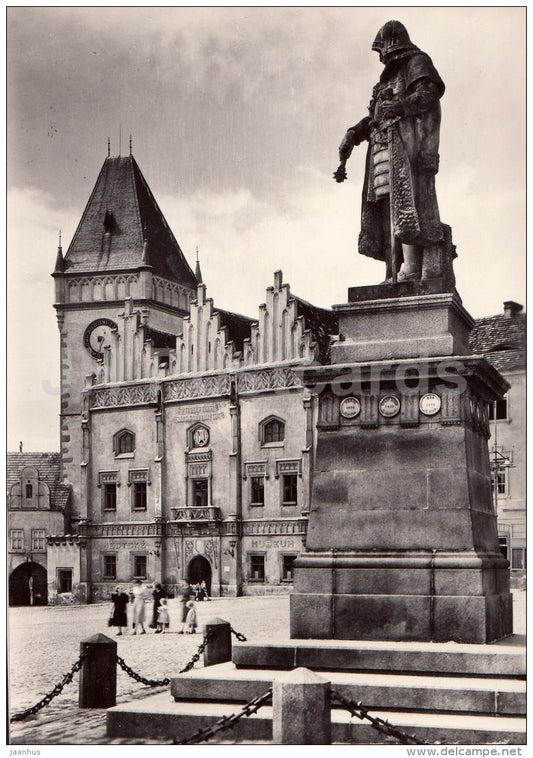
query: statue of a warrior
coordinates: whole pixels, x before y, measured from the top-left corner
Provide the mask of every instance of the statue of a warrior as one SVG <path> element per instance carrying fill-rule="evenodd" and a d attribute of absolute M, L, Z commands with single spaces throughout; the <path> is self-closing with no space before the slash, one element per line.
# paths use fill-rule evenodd
<path fill-rule="evenodd" d="M 440 103 L 445 87 L 429 56 L 411 43 L 407 30 L 400 22 L 392 20 L 387 22 L 378 33 L 372 47 L 379 55 L 384 68 L 379 81 L 374 88 L 369 107 L 369 115 L 348 130 L 339 148 L 340 164 L 334 176 L 338 183 L 346 178 L 345 164 L 354 147 L 364 141 L 369 141 L 362 201 L 361 229 L 359 240 L 359 253 L 386 262 L 386 282 L 421 279 L 423 249 L 442 242 L 444 231 L 440 220 L 435 188 L 435 176 L 438 170 L 439 156 L 438 152 L 441 112 Z"/>

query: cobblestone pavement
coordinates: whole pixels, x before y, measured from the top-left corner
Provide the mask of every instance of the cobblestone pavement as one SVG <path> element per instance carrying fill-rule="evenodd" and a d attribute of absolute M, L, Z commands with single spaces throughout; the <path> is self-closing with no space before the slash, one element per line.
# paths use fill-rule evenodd
<path fill-rule="evenodd" d="M 9 608 L 9 714 L 17 713 L 37 703 L 71 668 L 80 655 L 80 641 L 99 632 L 112 637 L 118 644 L 117 652 L 134 671 L 149 679 L 160 679 L 173 676 L 188 663 L 202 641 L 202 628 L 206 621 L 216 617 L 229 621 L 235 630 L 242 633 L 250 640 L 267 637 L 280 640 L 288 637 L 289 619 L 289 595 L 262 597 L 218 598 L 196 604 L 199 626 L 195 635 L 179 634 L 180 603 L 177 599 L 169 599 L 170 628 L 165 635 L 155 633 L 146 626 L 146 635 L 132 635 L 130 630 L 121 637 L 115 636 L 116 630 L 107 626 L 111 603 L 101 603 L 84 606 L 20 608 Z M 10 725 L 11 744 L 96 744 L 109 741 L 105 736 L 105 712 L 90 709 L 78 710 L 78 673 L 71 684 L 36 715 Z M 117 702 L 125 701 L 137 696 L 144 696 L 166 689 L 146 687 L 136 682 L 119 668 L 117 674 Z M 147 603 L 147 619 L 151 617 L 151 603 Z M 132 744 L 127 741 L 117 740 L 117 744 Z M 202 656 L 196 667 L 204 665 Z M 66 711 L 75 711 L 66 719 Z M 68 722 L 68 734 L 64 731 Z"/>
<path fill-rule="evenodd" d="M 110 604 L 102 603 L 86 606 L 23 608 L 9 608 L 9 714 L 21 711 L 37 702 L 70 670 L 80 653 L 80 641 L 98 632 L 111 635 L 118 643 L 118 654 L 137 672 L 147 678 L 158 679 L 173 676 L 187 664 L 203 639 L 202 634 L 188 635 L 178 634 L 179 601 L 171 599 L 169 603 L 171 623 L 169 633 L 156 635 L 147 628 L 147 634 L 115 637 L 115 630 L 107 627 Z M 110 740 L 105 735 L 105 710 L 78 709 L 78 673 L 64 691 L 36 715 L 10 725 L 10 744 L 139 744 L 138 741 L 122 739 Z M 214 617 L 223 618 L 251 641 L 267 637 L 273 641 L 287 640 L 289 625 L 289 597 L 279 596 L 232 598 L 216 598 L 209 602 L 197 603 L 200 633 L 204 623 Z M 163 691 L 167 688 L 149 688 L 136 682 L 119 668 L 117 674 L 117 703 Z M 516 634 L 526 634 L 525 591 L 514 591 L 514 630 Z M 202 666 L 202 658 L 195 666 Z"/>

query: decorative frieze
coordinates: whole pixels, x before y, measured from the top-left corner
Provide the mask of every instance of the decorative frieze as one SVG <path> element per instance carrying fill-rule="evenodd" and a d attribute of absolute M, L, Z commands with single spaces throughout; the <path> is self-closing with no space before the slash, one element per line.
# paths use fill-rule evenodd
<path fill-rule="evenodd" d="M 96 389 L 91 392 L 91 409 L 152 404 L 158 402 L 160 387 L 158 383 L 145 383 L 113 388 L 100 389 Z"/>
<path fill-rule="evenodd" d="M 84 535 L 91 538 L 114 537 L 144 537 L 161 536 L 161 524 L 149 523 L 140 524 L 136 523 L 116 523 L 112 524 L 90 524 L 84 526 Z"/>
<path fill-rule="evenodd" d="M 138 276 L 134 274 L 121 274 L 119 275 L 93 276 L 67 278 L 66 297 L 66 302 L 71 303 L 100 301 L 111 301 L 122 300 L 130 296 L 135 297 L 139 296 L 138 287 Z"/>
<path fill-rule="evenodd" d="M 242 522 L 242 532 L 243 536 L 258 535 L 305 535 L 307 531 L 307 518 L 283 520 L 246 520 Z"/>
<path fill-rule="evenodd" d="M 294 387 L 301 387 L 302 383 L 297 375 L 291 368 L 262 369 L 255 371 L 245 371 L 236 375 L 238 390 L 240 393 L 264 391 Z"/>
<path fill-rule="evenodd" d="M 157 276 L 152 276 L 152 296 L 155 301 L 177 308 L 187 311 L 189 308 L 190 301 L 194 295 L 194 290 L 185 287 Z"/>
<path fill-rule="evenodd" d="M 217 375 L 176 380 L 165 383 L 165 402 L 185 400 L 203 397 L 215 397 L 225 395 L 229 395 L 231 390 L 231 378 L 229 374 Z"/>

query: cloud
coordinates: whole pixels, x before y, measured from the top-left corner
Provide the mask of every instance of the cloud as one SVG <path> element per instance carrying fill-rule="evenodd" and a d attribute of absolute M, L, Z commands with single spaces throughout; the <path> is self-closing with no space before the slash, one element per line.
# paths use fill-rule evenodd
<path fill-rule="evenodd" d="M 70 239 L 77 223 L 76 213 L 71 209 L 58 208 L 52 197 L 34 188 L 12 190 L 7 193 L 8 223 L 7 251 L 8 255 L 7 328 L 7 367 L 8 401 L 7 416 L 8 450 L 18 449 L 18 441 L 23 439 L 26 450 L 56 450 L 59 444 L 59 338 L 53 306 L 54 286 L 50 275 L 54 267 L 58 241 L 58 229 L 63 228 L 63 239 Z"/>

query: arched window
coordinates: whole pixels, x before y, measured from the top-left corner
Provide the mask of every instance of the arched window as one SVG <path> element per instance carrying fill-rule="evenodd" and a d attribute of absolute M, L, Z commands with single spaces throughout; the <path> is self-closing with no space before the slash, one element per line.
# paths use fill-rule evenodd
<path fill-rule="evenodd" d="M 277 417 L 270 417 L 259 424 L 259 437 L 261 445 L 283 442 L 285 435 L 285 422 L 281 419 Z"/>
<path fill-rule="evenodd" d="M 132 455 L 135 450 L 135 436 L 130 430 L 122 430 L 114 435 L 114 451 L 116 456 L 121 455 Z"/>

